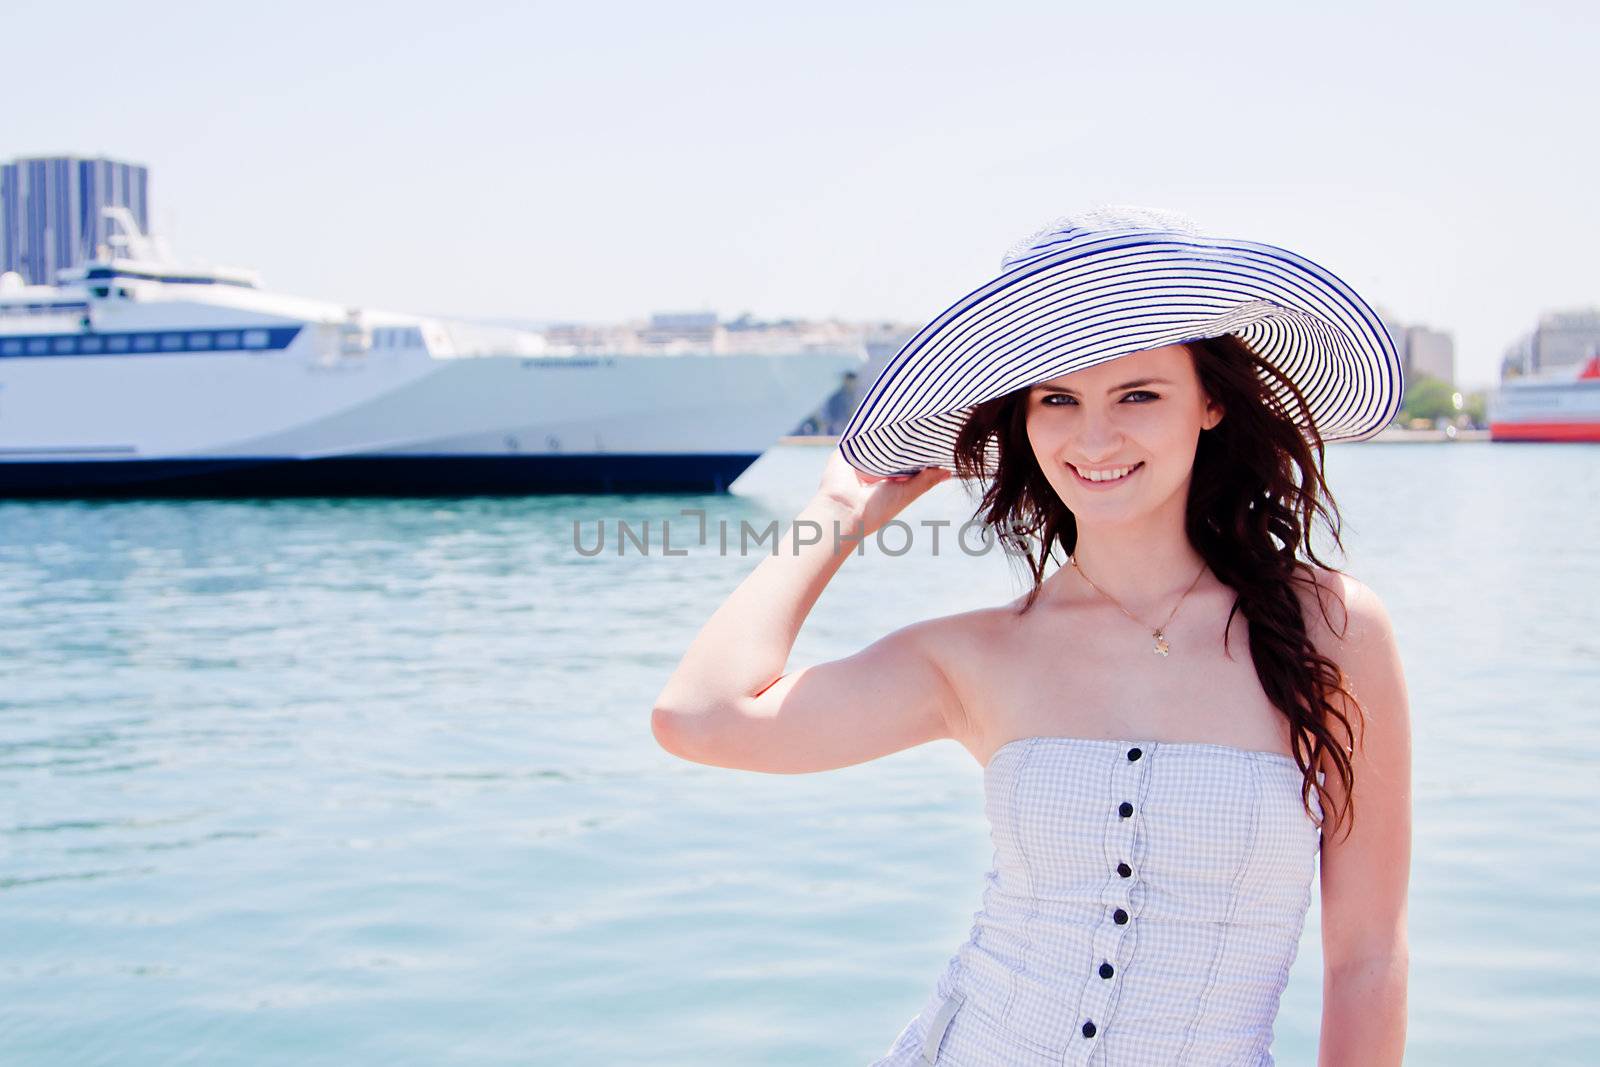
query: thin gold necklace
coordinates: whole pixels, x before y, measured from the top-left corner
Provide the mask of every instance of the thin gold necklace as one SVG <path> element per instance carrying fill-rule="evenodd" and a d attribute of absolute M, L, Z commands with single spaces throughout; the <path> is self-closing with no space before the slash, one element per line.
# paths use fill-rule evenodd
<path fill-rule="evenodd" d="M 1163 624 L 1151 631 L 1155 642 L 1153 652 L 1164 657 L 1169 655 L 1170 646 L 1164 632 L 1189 592 L 1196 586 L 1208 567 L 1204 563 L 1200 571 L 1182 595 Z M 1097 586 L 1083 571 L 1074 554 L 1069 554 L 1069 561 L 1089 585 L 1131 619 L 1142 626 L 1148 625 L 1129 612 L 1119 602 Z"/>

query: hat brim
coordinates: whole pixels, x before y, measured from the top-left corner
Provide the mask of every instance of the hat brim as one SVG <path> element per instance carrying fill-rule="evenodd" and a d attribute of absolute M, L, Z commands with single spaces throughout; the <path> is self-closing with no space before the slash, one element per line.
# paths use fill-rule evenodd
<path fill-rule="evenodd" d="M 1131 353 L 1233 333 L 1293 382 L 1307 400 L 1313 431 L 1325 441 L 1366 439 L 1386 427 L 1398 410 L 1404 393 L 1403 367 L 1387 330 L 1373 309 L 1331 272 L 1287 250 L 1257 243 L 1172 232 L 1124 230 L 1075 236 L 1012 263 L 1004 273 L 963 297 L 916 334 L 887 364 L 867 392 L 838 441 L 842 455 L 857 469 L 879 476 L 906 473 L 932 466 L 954 469 L 954 444 L 969 412 L 978 403 Z M 1283 393 L 1281 384 L 1267 377 L 1270 389 Z"/>

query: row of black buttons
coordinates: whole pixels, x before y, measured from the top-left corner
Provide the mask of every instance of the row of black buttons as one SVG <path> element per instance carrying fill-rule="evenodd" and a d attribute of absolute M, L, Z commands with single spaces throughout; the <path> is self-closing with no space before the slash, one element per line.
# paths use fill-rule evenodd
<path fill-rule="evenodd" d="M 1081 1028 L 1084 1038 L 1092 1038 L 1098 1032 L 1093 1020 L 1086 1020 Z M 1107 961 L 1101 964 L 1098 970 L 1099 976 L 1103 979 L 1110 979 L 1115 973 L 1114 967 Z M 1119 925 L 1125 925 L 1129 920 L 1129 914 L 1119 906 L 1113 913 L 1113 921 Z M 1119 876 L 1123 878 L 1131 877 L 1133 869 L 1125 862 L 1119 862 L 1116 869 Z M 1133 804 L 1126 802 L 1121 803 L 1118 810 L 1121 817 L 1126 818 L 1131 817 L 1134 812 Z M 1143 754 L 1141 748 L 1135 747 L 1127 751 L 1126 755 L 1129 762 L 1137 761 Z"/>

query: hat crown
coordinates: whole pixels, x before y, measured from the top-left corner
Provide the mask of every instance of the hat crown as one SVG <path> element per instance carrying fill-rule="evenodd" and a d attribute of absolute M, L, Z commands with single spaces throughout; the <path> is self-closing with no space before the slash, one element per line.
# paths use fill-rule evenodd
<path fill-rule="evenodd" d="M 1069 215 L 1059 217 L 1010 247 L 1002 257 L 1001 268 L 1004 273 L 1045 253 L 1060 251 L 1064 246 L 1091 234 L 1125 231 L 1163 232 L 1200 236 L 1203 232 L 1192 219 L 1178 212 L 1162 208 L 1136 205 L 1100 205 Z"/>

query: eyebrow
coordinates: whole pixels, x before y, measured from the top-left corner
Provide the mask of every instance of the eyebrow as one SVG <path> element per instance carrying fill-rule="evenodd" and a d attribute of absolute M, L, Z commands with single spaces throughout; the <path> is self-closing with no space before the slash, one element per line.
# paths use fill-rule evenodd
<path fill-rule="evenodd" d="M 1168 380 L 1154 377 L 1148 377 L 1133 380 L 1108 388 L 1108 393 L 1135 388 L 1150 384 L 1174 384 Z M 1033 388 L 1039 391 L 1077 395 L 1076 391 L 1069 388 L 1047 384 L 1037 384 Z"/>

